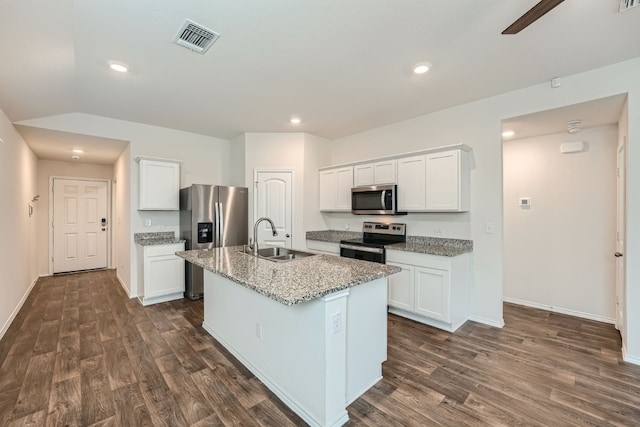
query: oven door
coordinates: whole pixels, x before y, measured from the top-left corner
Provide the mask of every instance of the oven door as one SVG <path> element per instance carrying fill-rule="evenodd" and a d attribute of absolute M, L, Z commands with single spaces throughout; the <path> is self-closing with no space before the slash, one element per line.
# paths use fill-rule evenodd
<path fill-rule="evenodd" d="M 346 244 L 340 244 L 340 256 L 355 259 L 374 262 L 381 263 L 385 263 L 385 252 L 384 248 L 379 248 Z"/>

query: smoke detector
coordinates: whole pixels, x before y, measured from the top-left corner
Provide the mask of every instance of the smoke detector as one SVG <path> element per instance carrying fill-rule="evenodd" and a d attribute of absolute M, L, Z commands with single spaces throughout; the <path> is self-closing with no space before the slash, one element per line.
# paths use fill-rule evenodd
<path fill-rule="evenodd" d="M 215 41 L 216 42 L 221 35 L 207 28 L 188 19 L 187 18 L 174 39 L 174 43 L 187 48 L 203 55 Z"/>

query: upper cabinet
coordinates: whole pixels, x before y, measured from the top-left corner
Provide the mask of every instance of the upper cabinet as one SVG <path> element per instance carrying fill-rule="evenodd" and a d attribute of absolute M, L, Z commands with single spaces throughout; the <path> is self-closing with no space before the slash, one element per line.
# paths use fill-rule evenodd
<path fill-rule="evenodd" d="M 354 186 L 364 186 L 388 184 L 396 184 L 396 160 L 386 160 L 386 161 L 364 164 L 354 166 Z"/>
<path fill-rule="evenodd" d="M 180 162 L 172 160 L 138 156 L 135 160 L 139 162 L 139 210 L 179 210 L 180 168 Z"/>
<path fill-rule="evenodd" d="M 331 211 L 338 212 L 351 211 L 351 189 L 353 186 L 353 166 L 330 169 L 326 169 L 319 172 L 319 205 L 321 211 Z"/>
<path fill-rule="evenodd" d="M 398 160 L 398 210 L 408 212 L 465 212 L 469 210 L 469 183 L 470 177 L 467 151 L 459 149 L 450 150 L 403 158 Z"/>

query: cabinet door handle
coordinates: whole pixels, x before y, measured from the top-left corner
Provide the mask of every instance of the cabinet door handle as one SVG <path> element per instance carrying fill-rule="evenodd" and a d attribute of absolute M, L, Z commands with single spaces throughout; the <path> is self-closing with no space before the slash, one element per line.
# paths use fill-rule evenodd
<path fill-rule="evenodd" d="M 288 239 L 290 236 L 290 234 L 287 233 L 286 236 Z"/>

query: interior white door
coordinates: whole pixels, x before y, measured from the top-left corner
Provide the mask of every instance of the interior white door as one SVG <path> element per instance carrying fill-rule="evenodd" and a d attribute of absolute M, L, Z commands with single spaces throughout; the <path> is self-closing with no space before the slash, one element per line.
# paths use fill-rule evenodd
<path fill-rule="evenodd" d="M 616 229 L 616 326 L 624 339 L 623 331 L 625 314 L 625 293 L 626 289 L 625 276 L 625 260 L 624 256 L 625 240 L 625 154 L 626 136 L 623 141 L 619 146 L 617 150 L 617 206 Z"/>
<path fill-rule="evenodd" d="M 55 178 L 53 182 L 53 272 L 56 273 L 94 269 L 107 267 L 107 235 L 108 231 L 107 188 L 107 181 L 101 181 L 62 179 Z"/>
<path fill-rule="evenodd" d="M 253 222 L 262 217 L 268 217 L 274 222 L 278 235 L 273 237 L 271 226 L 267 221 L 263 221 L 258 228 L 258 244 L 291 248 L 293 239 L 293 226 L 292 171 L 257 171 L 255 174 L 254 209 L 254 217 Z"/>

